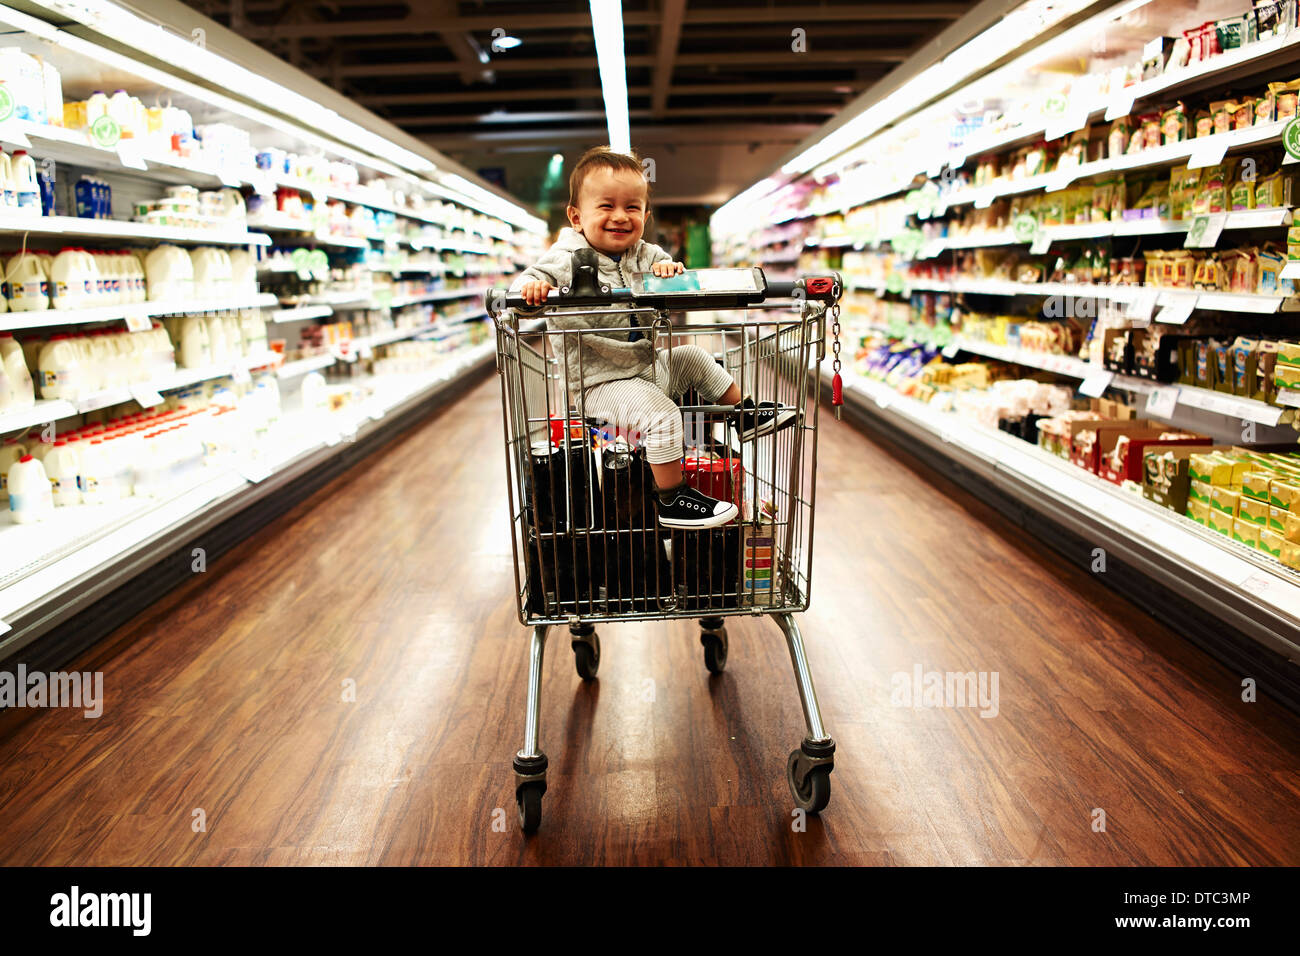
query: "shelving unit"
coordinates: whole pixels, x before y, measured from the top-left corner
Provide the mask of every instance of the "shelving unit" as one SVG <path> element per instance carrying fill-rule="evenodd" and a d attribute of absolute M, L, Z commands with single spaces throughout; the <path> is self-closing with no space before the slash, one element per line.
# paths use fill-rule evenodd
<path fill-rule="evenodd" d="M 411 275 L 475 275 L 475 287 L 410 294 L 335 292 L 283 302 L 276 276 L 297 276 L 297 269 L 259 268 L 259 291 L 221 301 L 163 301 L 85 309 L 0 313 L 0 330 L 47 337 L 50 331 L 169 316 L 262 309 L 269 328 L 328 319 L 347 309 L 394 309 L 477 297 L 498 273 L 496 262 L 531 258 L 540 249 L 545 223 L 433 150 L 400 145 L 410 140 L 370 115 L 361 124 L 330 111 L 264 111 L 260 104 L 277 95 L 277 109 L 316 89 L 288 69 L 241 89 L 241 70 L 202 71 L 206 64 L 178 61 L 176 74 L 167 72 L 168 51 L 154 45 L 134 52 L 129 36 L 101 37 L 93 24 L 63 28 L 12 8 L 0 8 L 7 43 L 40 55 L 60 69 L 66 99 L 83 98 L 107 81 L 143 97 L 156 95 L 193 115 L 196 123 L 225 122 L 248 129 L 253 145 L 349 162 L 373 187 L 301 182 L 226 156 L 219 166 L 211 154 L 177 155 L 150 141 L 123 140 L 114 148 L 100 148 L 82 131 L 12 119 L 0 122 L 0 143 L 57 164 L 60 212 L 78 174 L 109 180 L 116 210 L 158 197 L 167 185 L 240 189 L 268 196 L 280 187 L 301 189 L 304 196 L 362 206 L 397 217 L 370 236 L 335 236 L 274 213 L 250 217 L 266 225 L 194 229 L 68 216 L 0 216 L 0 236 L 16 249 L 30 236 L 77 237 L 73 245 L 155 242 L 249 247 L 256 255 L 276 244 L 317 244 L 331 251 L 334 269 L 355 264 L 357 253 L 412 248 L 436 260 L 398 270 Z M 315 485 L 363 459 L 379 442 L 414 423 L 492 364 L 495 342 L 470 347 L 468 323 L 484 315 L 467 300 L 465 309 L 354 339 L 346 357 L 354 360 L 388 344 L 419 337 L 431 340 L 425 351 L 447 353 L 425 372 L 367 376 L 354 366 L 345 380 L 351 394 L 370 394 L 336 413 L 283 413 L 279 424 L 248 457 L 211 464 L 200 479 L 161 498 L 129 498 L 116 504 L 61 506 L 47 522 L 19 526 L 0 512 L 0 660 L 47 646 L 65 649 L 131 606 L 135 595 L 156 592 L 165 560 L 195 534 L 217 534 L 221 541 L 238 540 Z M 277 352 L 267 351 L 69 400 L 38 400 L 33 407 L 0 412 L 0 436 L 30 434 L 48 424 L 132 402 L 150 407 L 175 391 L 229 377 L 238 393 L 254 375 L 274 375 L 292 408 L 302 375 L 335 367 L 340 354 L 320 354 L 285 363 Z M 75 24 L 81 8 L 48 14 L 62 24 Z M 118 590 L 150 571 L 147 588 Z M 458 256 L 483 257 L 467 267 Z"/>
<path fill-rule="evenodd" d="M 796 271 L 842 270 L 847 290 L 841 320 L 849 340 L 845 396 L 857 419 L 930 463 L 1050 542 L 1063 530 L 1124 556 L 1141 580 L 1149 579 L 1221 620 L 1223 633 L 1244 633 L 1292 662 L 1300 645 L 1300 574 L 1269 556 L 1247 548 L 1018 439 L 902 395 L 891 385 L 852 375 L 855 334 L 884 334 L 897 350 L 924 344 L 923 360 L 938 350 L 949 361 L 992 359 L 1035 373 L 1049 372 L 1088 395 L 1124 395 L 1145 418 L 1219 437 L 1260 433 L 1259 442 L 1292 441 L 1300 389 L 1281 389 L 1275 405 L 1216 390 L 1113 372 L 1095 361 L 1018 347 L 1016 324 L 1065 318 L 1107 329 L 1124 324 L 1204 336 L 1286 338 L 1300 295 L 1176 288 L 1164 277 L 1143 285 L 1011 281 L 975 278 L 1026 263 L 1051 276 L 1062 255 L 1072 262 L 1091 246 L 1117 258 L 1204 244 L 1222 249 L 1285 242 L 1295 214 L 1288 204 L 1216 213 L 1203 235 L 1192 218 L 1154 218 L 1129 195 L 1121 218 L 1089 211 L 1089 221 L 1074 223 L 1065 198 L 1058 209 L 1021 204 L 1093 181 L 1143 183 L 1136 196 L 1183 164 L 1194 170 L 1247 154 L 1258 160 L 1261 176 L 1280 168 L 1284 176 L 1300 175 L 1300 156 L 1282 149 L 1291 115 L 1244 127 L 1195 137 L 1195 116 L 1208 102 L 1262 95 L 1267 83 L 1294 80 L 1300 27 L 1157 75 L 1119 88 L 1115 79 L 1144 61 L 1144 40 L 1199 28 L 1207 16 L 1226 17 L 1247 10 L 1196 10 L 1157 1 L 1141 6 L 1142 21 L 1123 20 L 1133 5 L 1094 6 L 1042 39 L 1020 30 L 980 67 L 968 62 L 916 66 L 915 76 L 856 106 L 827 132 L 811 138 L 713 216 L 715 262 L 788 268 L 791 244 L 801 248 Z M 1192 138 L 1111 156 L 1106 122 L 1167 110 L 1178 99 Z M 1088 140 L 1058 166 L 1068 138 L 1091 125 Z M 1003 326 L 1012 345 L 989 343 L 976 328 Z M 1030 176 L 1011 153 L 1043 144 L 1042 152 L 1026 155 Z M 1300 261 L 1291 261 L 1279 279 L 1300 278 Z M 985 313 L 986 321 L 961 327 L 971 312 Z M 1044 215 L 1016 221 L 1016 213 L 1036 209 Z"/>

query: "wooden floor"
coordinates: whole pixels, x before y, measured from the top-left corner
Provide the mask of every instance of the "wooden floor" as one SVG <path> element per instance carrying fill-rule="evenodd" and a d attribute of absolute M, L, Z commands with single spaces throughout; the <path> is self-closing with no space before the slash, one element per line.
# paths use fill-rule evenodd
<path fill-rule="evenodd" d="M 1300 864 L 1300 721 L 1270 702 L 1241 703 L 1240 678 L 1209 659 L 939 477 L 916 471 L 851 428 L 823 417 L 813 603 L 801 622 L 827 723 L 839 745 L 830 808 L 796 833 L 783 766 L 804 732 L 787 650 L 771 620 L 734 620 L 727 673 L 709 678 L 693 624 L 604 626 L 600 680 L 586 686 L 576 676 L 566 633 L 553 633 L 545 669 L 541 738 L 551 766 L 540 834 L 526 840 L 516 827 L 510 759 L 522 740 L 527 633 L 514 618 L 497 381 L 490 379 L 459 404 L 298 506 L 67 669 L 103 670 L 107 702 L 98 721 L 66 711 L 11 712 L 0 717 L 0 864 L 20 864 L 1290 864 Z M 998 672 L 998 715 L 967 708 L 914 709 L 890 704 L 895 674 L 922 671 Z M 355 681 L 355 702 L 344 701 L 344 682 Z"/>

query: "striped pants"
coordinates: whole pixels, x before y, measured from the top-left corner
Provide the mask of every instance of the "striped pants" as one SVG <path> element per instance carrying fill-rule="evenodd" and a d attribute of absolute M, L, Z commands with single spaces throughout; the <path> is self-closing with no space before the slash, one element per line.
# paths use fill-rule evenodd
<path fill-rule="evenodd" d="M 601 383 L 585 390 L 580 408 L 587 417 L 602 420 L 645 442 L 646 460 L 652 464 L 663 464 L 682 459 L 684 452 L 682 413 L 673 400 L 691 389 L 697 389 L 705 403 L 713 403 L 730 388 L 734 380 L 704 349 L 693 345 L 681 345 L 658 352 L 654 368 L 648 368 L 638 377 Z"/>

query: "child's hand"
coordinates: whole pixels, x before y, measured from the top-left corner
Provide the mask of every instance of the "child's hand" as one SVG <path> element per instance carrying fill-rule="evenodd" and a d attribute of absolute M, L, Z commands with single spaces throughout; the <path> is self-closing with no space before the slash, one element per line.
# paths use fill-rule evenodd
<path fill-rule="evenodd" d="M 532 280 L 523 284 L 519 290 L 526 303 L 531 306 L 540 306 L 546 303 L 549 292 L 553 287 L 544 280 Z"/>
<path fill-rule="evenodd" d="M 652 264 L 651 269 L 652 274 L 658 277 L 667 277 L 680 274 L 685 271 L 684 265 L 680 262 L 672 262 L 663 261 Z"/>

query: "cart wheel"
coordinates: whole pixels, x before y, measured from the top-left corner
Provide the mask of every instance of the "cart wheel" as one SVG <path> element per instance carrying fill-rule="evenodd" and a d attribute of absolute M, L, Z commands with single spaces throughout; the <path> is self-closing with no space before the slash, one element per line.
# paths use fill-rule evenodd
<path fill-rule="evenodd" d="M 545 784 L 540 782 L 530 782 L 517 786 L 516 795 L 520 827 L 523 832 L 531 834 L 537 831 L 541 821 L 541 809 L 542 797 L 545 790 Z"/>
<path fill-rule="evenodd" d="M 833 768 L 832 764 L 819 764 L 807 769 L 806 758 L 800 749 L 795 749 L 789 756 L 787 766 L 787 781 L 797 807 L 810 814 L 817 814 L 827 806 L 830 798 L 830 773 Z"/>
<path fill-rule="evenodd" d="M 588 639 L 573 641 L 572 645 L 575 656 L 575 662 L 578 675 L 585 681 L 590 681 L 596 678 L 600 660 L 600 644 L 598 636 L 593 632 Z"/>
<path fill-rule="evenodd" d="M 700 640 L 704 648 L 704 655 L 706 667 L 711 674 L 721 674 L 726 666 L 728 650 L 728 640 L 725 628 L 720 628 L 715 631 L 702 631 Z"/>

